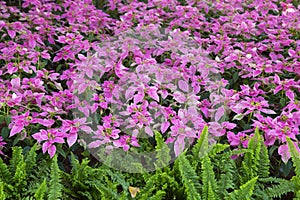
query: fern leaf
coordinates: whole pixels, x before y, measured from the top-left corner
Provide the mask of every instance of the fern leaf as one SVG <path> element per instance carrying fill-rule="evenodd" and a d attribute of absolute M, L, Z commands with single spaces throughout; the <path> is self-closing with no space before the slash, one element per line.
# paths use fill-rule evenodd
<path fill-rule="evenodd" d="M 250 139 L 248 145 L 248 149 L 253 151 L 250 153 L 245 153 L 243 162 L 242 163 L 242 172 L 243 176 L 240 181 L 242 182 L 240 183 L 244 183 L 253 178 L 257 176 L 259 172 L 259 168 L 261 157 L 260 159 L 261 149 L 261 137 L 259 133 L 258 126 L 255 130 L 255 133 L 253 137 L 251 138 Z"/>
<path fill-rule="evenodd" d="M 166 198 L 164 198 L 166 194 L 166 192 L 159 190 L 161 191 L 159 191 L 153 196 L 148 199 L 151 200 L 162 200 Z"/>
<path fill-rule="evenodd" d="M 0 181 L 0 200 L 5 200 L 6 198 L 6 196 L 4 190 L 4 183 Z"/>
<path fill-rule="evenodd" d="M 3 161 L 0 157 L 0 181 L 4 181 L 11 180 L 11 174 L 8 167 Z"/>
<path fill-rule="evenodd" d="M 260 178 L 265 178 L 269 177 L 270 171 L 270 161 L 267 147 L 265 146 L 263 141 L 263 137 L 261 137 L 260 146 L 261 146 L 260 151 L 260 164 L 258 166 L 258 174 Z"/>
<path fill-rule="evenodd" d="M 25 160 L 22 159 L 24 159 L 22 153 L 22 148 L 20 147 L 12 147 L 12 159 L 10 161 L 10 167 L 12 172 L 15 173 L 16 171 L 16 169 L 19 163 Z"/>
<path fill-rule="evenodd" d="M 37 144 L 34 144 L 34 146 L 32 146 L 30 150 L 26 156 L 25 159 L 26 167 L 26 171 L 28 174 L 33 170 L 35 165 L 36 165 L 36 158 L 37 154 L 36 152 L 37 148 Z"/>
<path fill-rule="evenodd" d="M 199 192 L 198 192 L 201 186 L 199 182 L 199 178 L 187 159 L 186 158 L 184 154 L 181 154 L 177 159 L 178 168 L 180 173 L 184 188 L 185 188 L 185 192 L 188 200 L 197 200 L 201 199 Z"/>
<path fill-rule="evenodd" d="M 300 155 L 295 146 L 294 145 L 294 144 L 290 138 L 286 137 L 287 143 L 288 143 L 289 151 L 291 155 L 294 167 L 295 167 L 295 172 L 298 177 L 300 177 Z"/>
<path fill-rule="evenodd" d="M 157 160 L 155 165 L 156 165 L 157 168 L 162 168 L 169 165 L 171 158 L 169 154 L 170 149 L 168 147 L 165 143 L 162 136 L 159 132 L 155 131 L 154 130 L 155 135 L 155 139 L 157 144 L 156 147 L 156 156 Z"/>
<path fill-rule="evenodd" d="M 217 155 L 217 154 L 222 152 L 230 146 L 231 145 L 226 144 L 222 144 L 218 143 L 214 145 L 213 144 L 212 149 L 209 153 L 209 157 L 213 157 Z"/>
<path fill-rule="evenodd" d="M 16 187 L 20 186 L 21 185 L 25 185 L 26 181 L 27 174 L 26 171 L 26 164 L 23 160 L 19 162 L 16 168 L 16 169 L 13 179 L 14 182 Z"/>
<path fill-rule="evenodd" d="M 198 160 L 198 159 L 203 157 L 207 154 L 209 150 L 208 143 L 208 128 L 209 127 L 205 126 L 202 131 L 200 138 L 194 146 L 192 150 L 195 159 L 193 160 Z"/>
<path fill-rule="evenodd" d="M 214 173 L 212 164 L 210 159 L 207 154 L 207 156 L 204 157 L 202 161 L 202 197 L 207 200 L 211 200 L 215 199 L 215 192 L 217 188 L 217 183 L 215 179 L 215 175 Z"/>
<path fill-rule="evenodd" d="M 217 192 L 220 199 L 224 199 L 224 197 L 228 195 L 227 189 L 234 189 L 234 179 L 236 171 L 234 170 L 236 166 L 234 161 L 230 158 L 226 156 L 224 156 L 224 154 L 219 158 L 215 158 L 220 162 L 216 162 L 219 163 L 216 168 L 220 170 L 219 175 L 220 173 L 220 177 L 217 183 L 218 188 Z"/>
<path fill-rule="evenodd" d="M 50 180 L 50 184 L 48 198 L 50 200 L 59 200 L 62 196 L 62 192 L 61 192 L 63 187 L 62 186 L 60 182 L 60 171 L 57 162 L 57 156 L 55 155 L 52 160 L 51 167 Z"/>
<path fill-rule="evenodd" d="M 269 188 L 265 189 L 265 192 L 268 196 L 269 197 L 273 199 L 274 198 L 279 198 L 283 195 L 288 193 L 289 192 L 293 192 L 295 188 L 294 189 L 294 184 L 290 181 L 283 179 L 278 179 L 277 182 L 279 184 L 272 184 L 272 187 L 267 187 Z"/>
<path fill-rule="evenodd" d="M 46 179 L 44 179 L 44 180 L 40 186 L 39 186 L 34 195 L 35 199 L 38 200 L 43 200 L 47 189 Z"/>
<path fill-rule="evenodd" d="M 252 178 L 252 179 L 241 186 L 240 187 L 239 189 L 234 191 L 230 193 L 228 197 L 224 198 L 226 199 L 235 200 L 249 200 L 253 193 L 254 188 L 257 181 L 258 177 L 257 177 Z"/>

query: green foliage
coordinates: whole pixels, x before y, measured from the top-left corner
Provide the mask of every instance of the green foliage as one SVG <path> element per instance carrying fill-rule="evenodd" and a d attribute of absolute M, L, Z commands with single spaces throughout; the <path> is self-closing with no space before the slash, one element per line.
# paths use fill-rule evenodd
<path fill-rule="evenodd" d="M 63 187 L 60 182 L 60 171 L 57 162 L 57 157 L 56 154 L 52 160 L 51 168 L 50 181 L 49 192 L 48 196 L 48 200 L 59 200 L 62 196 L 62 192 L 61 192 Z"/>
<path fill-rule="evenodd" d="M 296 175 L 289 180 L 280 178 L 270 177 L 270 163 L 268 150 L 263 143 L 263 138 L 256 129 L 254 136 L 250 139 L 248 149 L 231 150 L 229 145 L 220 143 L 209 145 L 208 140 L 209 134 L 206 126 L 200 138 L 190 151 L 186 151 L 177 157 L 175 163 L 168 165 L 171 159 L 169 149 L 160 133 L 155 132 L 156 148 L 156 160 L 155 165 L 157 169 L 155 172 L 148 172 L 140 165 L 134 166 L 143 174 L 135 174 L 122 172 L 109 168 L 105 165 L 92 166 L 87 158 L 78 161 L 73 154 L 67 158 L 71 165 L 69 173 L 60 169 L 57 155 L 51 160 L 38 156 L 38 146 L 34 145 L 29 151 L 14 146 L 11 159 L 7 163 L 0 158 L 0 199 L 22 199 L 26 200 L 59 199 L 80 199 L 95 200 L 99 199 L 120 200 L 136 199 L 147 200 L 151 199 L 156 200 L 170 199 L 195 200 L 203 199 L 210 200 L 226 199 L 230 200 L 239 199 L 265 199 L 284 198 L 286 194 L 290 192 L 294 193 L 295 200 L 300 196 L 300 156 L 291 139 L 287 138 L 288 143 L 295 170 Z M 244 155 L 234 160 L 230 157 L 234 155 Z M 135 194 L 131 193 L 130 187 L 136 189 Z"/>
<path fill-rule="evenodd" d="M 4 192 L 4 183 L 2 182 L 0 182 L 0 200 L 5 200 L 6 198 L 6 196 Z"/>
<path fill-rule="evenodd" d="M 193 160 L 195 160 L 197 162 L 199 159 L 200 158 L 204 157 L 208 152 L 209 151 L 208 140 L 208 128 L 209 127 L 205 126 L 202 131 L 200 138 L 194 146 L 192 150 L 194 156 Z"/>
<path fill-rule="evenodd" d="M 286 139 L 288 144 L 289 150 L 292 158 L 293 164 L 295 168 L 295 172 L 298 177 L 300 177 L 300 157 L 299 153 L 293 143 L 291 139 L 287 137 Z"/>
<path fill-rule="evenodd" d="M 201 199 L 200 195 L 199 190 L 201 187 L 201 186 L 199 182 L 199 178 L 187 159 L 184 154 L 180 154 L 178 158 L 175 163 L 176 166 L 177 164 L 180 173 L 182 182 L 184 187 L 184 190 L 188 200 L 196 200 Z"/>
<path fill-rule="evenodd" d="M 43 200 L 46 193 L 47 188 L 46 179 L 46 177 L 40 186 L 39 186 L 34 195 L 34 198 L 37 200 Z"/>
<path fill-rule="evenodd" d="M 253 178 L 244 184 L 237 190 L 234 191 L 230 193 L 228 197 L 224 198 L 226 199 L 235 200 L 248 200 L 252 196 L 255 184 L 257 181 L 258 177 L 255 177 Z"/>
<path fill-rule="evenodd" d="M 287 142 L 288 144 L 289 150 L 293 163 L 294 169 L 295 167 L 295 172 L 296 176 L 294 176 L 291 180 L 293 184 L 294 182 L 295 191 L 296 195 L 297 196 L 295 197 L 300 199 L 300 155 L 297 149 L 294 144 L 290 138 L 286 137 Z"/>
<path fill-rule="evenodd" d="M 281 198 L 282 196 L 283 195 L 289 192 L 293 192 L 294 190 L 294 185 L 291 181 L 279 178 L 273 177 L 267 177 L 269 178 L 264 178 L 259 180 L 263 183 L 267 183 L 272 186 L 271 187 L 267 187 L 263 192 L 260 193 L 265 194 L 270 198 Z"/>
<path fill-rule="evenodd" d="M 202 195 L 203 199 L 210 200 L 216 199 L 215 194 L 216 189 L 217 187 L 217 183 L 215 179 L 215 175 L 213 170 L 213 166 L 209 157 L 207 156 L 205 156 L 202 161 Z"/>
<path fill-rule="evenodd" d="M 157 144 L 156 147 L 156 157 L 157 159 L 156 164 L 156 168 L 158 168 L 158 169 L 163 167 L 168 166 L 171 159 L 171 158 L 169 154 L 170 150 L 168 146 L 165 143 L 163 139 L 161 134 L 159 132 L 155 131 L 154 130 L 155 135 L 155 139 Z"/>

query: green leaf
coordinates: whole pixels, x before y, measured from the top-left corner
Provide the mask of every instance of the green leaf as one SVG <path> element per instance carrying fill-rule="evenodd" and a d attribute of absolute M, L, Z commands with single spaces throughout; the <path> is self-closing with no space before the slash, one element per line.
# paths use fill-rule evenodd
<path fill-rule="evenodd" d="M 232 120 L 242 120 L 244 116 L 243 114 L 238 114 L 234 116 Z"/>
<path fill-rule="evenodd" d="M 286 137 L 286 138 L 288 145 L 290 153 L 292 158 L 293 164 L 295 168 L 295 172 L 298 178 L 299 176 L 300 178 L 300 156 L 298 151 L 294 145 L 294 144 L 290 138 L 288 137 Z"/>
<path fill-rule="evenodd" d="M 36 200 L 43 200 L 47 189 L 46 179 L 45 177 L 42 183 L 38 188 L 35 193 L 34 196 Z"/>
<path fill-rule="evenodd" d="M 242 185 L 239 189 L 234 191 L 230 193 L 228 197 L 224 198 L 226 199 L 231 200 L 250 200 L 251 197 L 253 193 L 255 184 L 256 184 L 258 177 L 254 177 L 249 181 Z"/>
<path fill-rule="evenodd" d="M 187 197 L 187 200 L 197 200 L 201 199 L 199 192 L 198 192 L 201 186 L 199 182 L 199 178 L 187 159 L 184 153 L 183 153 L 181 154 L 180 154 L 176 161 L 181 177 L 182 182 L 185 189 L 186 190 L 184 190 Z"/>
<path fill-rule="evenodd" d="M 192 150 L 195 157 L 195 160 L 199 160 L 197 159 L 202 158 L 207 155 L 208 151 L 209 151 L 208 142 L 208 126 L 205 126 L 202 131 L 200 138 L 194 146 Z"/>
<path fill-rule="evenodd" d="M 170 150 L 168 146 L 165 143 L 162 136 L 159 132 L 155 131 L 154 131 L 156 143 L 157 143 L 156 148 L 156 156 L 157 160 L 156 163 L 155 163 L 158 168 L 162 168 L 168 166 L 169 164 L 170 159 L 171 161 L 171 156 L 169 154 Z"/>

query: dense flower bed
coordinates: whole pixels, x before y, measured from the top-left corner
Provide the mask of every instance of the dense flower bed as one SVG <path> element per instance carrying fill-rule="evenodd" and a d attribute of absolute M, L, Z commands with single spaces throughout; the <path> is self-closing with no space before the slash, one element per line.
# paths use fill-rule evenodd
<path fill-rule="evenodd" d="M 289 0 L 283 2 L 275 0 L 201 1 L 154 0 L 147 3 L 136 1 L 108 1 L 104 10 L 97 9 L 90 0 L 64 0 L 58 3 L 48 0 L 24 0 L 21 8 L 7 6 L 3 0 L 0 4 L 0 113 L 1 133 L 0 144 L 3 151 L 20 141 L 37 141 L 42 144 L 44 153 L 48 152 L 52 158 L 56 151 L 66 143 L 70 148 L 77 142 L 81 134 L 90 134 L 93 141 L 80 140 L 82 144 L 88 143 L 88 148 L 94 148 L 104 145 L 108 148 L 123 148 L 126 152 L 132 147 L 140 147 L 139 134 L 143 132 L 152 137 L 154 127 L 162 133 L 166 142 L 173 144 L 176 156 L 182 151 L 185 141 L 191 143 L 198 138 L 204 126 L 208 124 L 213 141 L 228 143 L 233 147 L 246 146 L 255 128 L 259 128 L 264 137 L 265 145 L 277 147 L 283 161 L 288 162 L 290 155 L 286 141 L 286 135 L 298 144 L 300 117 L 300 105 L 299 101 L 300 79 L 300 9 Z M 128 35 L 133 33 L 149 39 L 147 40 L 128 40 Z M 91 115 L 97 116 L 96 124 L 91 124 Z M 112 109 L 118 106 L 121 111 L 116 114 Z M 81 95 L 92 95 L 83 100 Z M 167 40 L 158 40 L 167 34 Z M 75 115 L 74 109 L 79 110 Z"/>

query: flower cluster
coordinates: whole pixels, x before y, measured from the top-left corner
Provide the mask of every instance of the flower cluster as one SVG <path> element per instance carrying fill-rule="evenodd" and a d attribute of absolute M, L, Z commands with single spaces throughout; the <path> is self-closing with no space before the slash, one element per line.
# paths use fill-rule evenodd
<path fill-rule="evenodd" d="M 183 150 L 185 144 L 191 144 L 199 137 L 204 126 L 208 125 L 212 140 L 221 140 L 236 148 L 246 145 L 256 126 L 261 130 L 267 146 L 279 145 L 278 152 L 286 163 L 289 159 L 286 137 L 291 138 L 297 145 L 300 125 L 300 104 L 299 100 L 300 86 L 300 6 L 296 7 L 290 0 L 283 2 L 276 0 L 202 1 L 188 0 L 184 2 L 175 0 L 150 0 L 146 3 L 135 0 L 122 1 L 108 0 L 104 10 L 97 9 L 90 0 L 64 0 L 57 2 L 46 0 L 24 0 L 21 8 L 11 7 L 0 1 L 0 116 L 9 116 L 11 120 L 0 121 L 0 127 L 7 126 L 10 130 L 9 137 L 21 136 L 22 139 L 32 138 L 42 144 L 42 150 L 54 156 L 58 143 L 66 144 L 70 147 L 76 143 L 80 134 L 88 134 L 93 139 L 87 147 L 94 148 L 104 145 L 110 148 L 123 148 L 126 152 L 132 147 L 140 147 L 139 134 L 145 134 L 151 137 L 154 129 L 159 130 L 167 143 L 173 143 L 176 156 Z M 0 149 L 5 144 L 0 136 Z"/>

